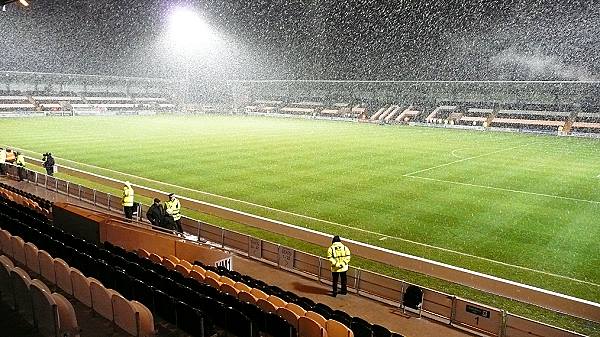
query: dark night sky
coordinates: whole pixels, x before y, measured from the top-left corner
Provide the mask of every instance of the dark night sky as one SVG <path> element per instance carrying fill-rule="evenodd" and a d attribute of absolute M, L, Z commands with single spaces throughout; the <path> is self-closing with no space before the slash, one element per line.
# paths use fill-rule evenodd
<path fill-rule="evenodd" d="M 371 1 L 361 0 L 263 1 L 218 0 L 197 1 L 31 0 L 30 10 L 19 10 L 13 6 L 0 15 L 0 70 L 12 70 L 155 76 L 169 76 L 181 69 L 183 63 L 189 64 L 190 73 L 219 78 L 346 79 L 447 79 L 451 80 L 500 79 L 567 79 L 594 80 L 600 72 L 600 13 L 597 1 L 526 1 L 518 0 L 496 1 Z M 168 13 L 179 4 L 195 9 L 217 33 L 222 42 L 219 49 L 204 55 L 185 59 L 174 57 L 162 44 Z"/>

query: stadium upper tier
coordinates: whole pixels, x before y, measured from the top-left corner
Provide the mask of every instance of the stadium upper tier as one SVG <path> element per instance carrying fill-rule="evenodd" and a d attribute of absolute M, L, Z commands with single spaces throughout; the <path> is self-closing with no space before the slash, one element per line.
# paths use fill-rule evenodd
<path fill-rule="evenodd" d="M 380 123 L 405 123 L 409 122 L 476 127 L 571 133 L 600 133 L 600 121 L 597 117 L 600 105 L 600 82 L 568 81 L 362 81 L 324 80 L 264 80 L 260 81 L 230 81 L 229 86 L 234 105 L 247 113 L 271 113 L 330 117 L 353 118 Z"/>
<path fill-rule="evenodd" d="M 238 110 L 247 113 L 296 115 L 300 116 L 349 118 L 367 122 L 384 123 L 422 123 L 432 125 L 437 125 L 478 128 L 491 128 L 524 131 L 558 132 L 565 134 L 600 133 L 600 115 L 598 107 L 587 107 L 585 111 L 581 106 L 576 105 L 536 104 L 499 104 L 492 102 L 465 103 L 461 102 L 417 103 L 398 102 L 392 103 L 364 102 L 344 102 L 292 101 L 265 99 L 259 99 L 239 106 Z"/>
<path fill-rule="evenodd" d="M 108 76 L 17 72 L 0 72 L 0 114 L 9 116 L 13 113 L 33 112 L 64 113 L 115 111 L 168 110 L 176 107 L 175 83 L 171 80 L 156 78 L 139 78 Z"/>

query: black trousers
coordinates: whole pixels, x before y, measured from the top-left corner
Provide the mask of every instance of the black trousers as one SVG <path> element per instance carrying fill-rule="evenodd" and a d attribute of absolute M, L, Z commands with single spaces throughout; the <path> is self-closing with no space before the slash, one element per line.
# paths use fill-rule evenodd
<path fill-rule="evenodd" d="M 54 170 L 53 172 L 53 167 L 46 167 L 47 175 L 49 176 L 53 176 Z"/>
<path fill-rule="evenodd" d="M 22 166 L 18 166 L 17 169 L 18 173 L 19 181 L 24 180 L 26 177 L 26 171 L 24 167 Z"/>
<path fill-rule="evenodd" d="M 183 233 L 183 232 L 181 224 L 181 220 L 179 219 L 177 220 L 175 220 L 175 227 L 177 228 L 175 228 L 177 232 L 182 233 Z"/>
<path fill-rule="evenodd" d="M 332 288 L 333 286 L 333 295 L 337 294 L 337 287 L 338 279 L 341 278 L 341 289 L 340 293 L 342 294 L 346 294 L 347 292 L 347 272 L 332 272 L 333 283 Z"/>
<path fill-rule="evenodd" d="M 133 214 L 134 208 L 133 206 L 123 206 L 124 210 L 125 217 L 128 219 L 132 219 L 133 218 Z"/>

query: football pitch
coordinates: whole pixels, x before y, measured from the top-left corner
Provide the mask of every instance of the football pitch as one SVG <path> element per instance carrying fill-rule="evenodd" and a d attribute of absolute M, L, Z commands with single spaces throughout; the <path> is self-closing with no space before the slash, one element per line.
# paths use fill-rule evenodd
<path fill-rule="evenodd" d="M 150 117 L 74 117 L 27 119 L 0 119 L 0 143 L 40 153 L 50 151 L 58 158 L 59 163 L 154 187 L 328 233 L 419 256 L 598 302 L 600 296 L 600 140 L 492 132 L 487 132 L 310 120 L 239 116 L 154 116 Z M 170 183 L 184 188 L 163 185 L 158 182 Z M 118 171 L 139 177 L 124 176 Z"/>

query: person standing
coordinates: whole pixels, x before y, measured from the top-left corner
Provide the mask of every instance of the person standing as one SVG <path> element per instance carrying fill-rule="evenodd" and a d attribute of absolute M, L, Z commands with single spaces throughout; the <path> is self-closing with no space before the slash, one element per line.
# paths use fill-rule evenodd
<path fill-rule="evenodd" d="M 0 148 L 0 175 L 4 175 L 5 173 L 5 169 L 7 154 L 5 149 L 4 148 Z"/>
<path fill-rule="evenodd" d="M 44 156 L 44 160 L 43 165 L 46 170 L 48 176 L 53 176 L 54 170 L 55 161 L 51 153 L 46 153 Z"/>
<path fill-rule="evenodd" d="M 166 213 L 167 215 L 171 216 L 173 220 L 175 223 L 175 228 L 177 232 L 182 233 L 184 233 L 183 232 L 180 219 L 181 219 L 181 217 L 180 210 L 181 206 L 179 201 L 172 192 L 169 195 L 169 200 L 165 203 Z"/>
<path fill-rule="evenodd" d="M 134 191 L 129 181 L 126 181 L 123 190 L 122 205 L 123 205 L 125 217 L 128 219 L 132 219 L 133 217 L 134 205 Z"/>
<path fill-rule="evenodd" d="M 337 287 L 338 279 L 341 279 L 341 289 L 340 294 L 345 295 L 347 292 L 347 275 L 346 275 L 351 257 L 350 250 L 346 246 L 342 244 L 340 237 L 336 235 L 332 240 L 332 245 L 328 248 L 327 257 L 331 263 L 332 279 L 332 296 L 336 298 L 337 292 Z"/>
<path fill-rule="evenodd" d="M 26 178 L 25 177 L 26 172 L 25 169 L 25 159 L 23 154 L 19 152 L 17 152 L 16 155 L 16 161 L 15 163 L 17 167 L 18 173 L 19 181 L 21 181 Z"/>
<path fill-rule="evenodd" d="M 160 199 L 156 198 L 155 198 L 153 203 L 149 208 L 146 214 L 147 219 L 151 222 L 152 226 L 157 227 L 163 227 L 164 225 L 164 216 L 165 214 L 164 209 L 160 202 Z"/>

